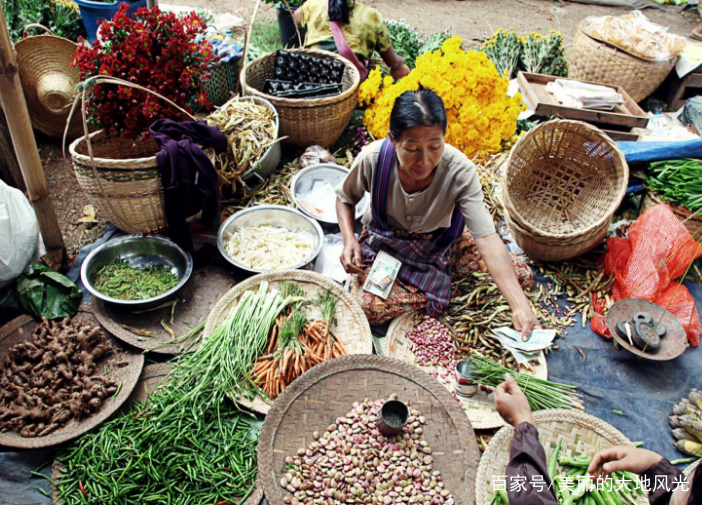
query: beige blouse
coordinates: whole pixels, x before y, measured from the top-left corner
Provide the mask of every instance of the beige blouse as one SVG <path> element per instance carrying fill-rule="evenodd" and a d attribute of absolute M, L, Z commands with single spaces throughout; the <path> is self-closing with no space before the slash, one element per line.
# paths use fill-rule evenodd
<path fill-rule="evenodd" d="M 398 161 L 395 155 L 389 183 L 387 210 L 389 224 L 398 229 L 419 233 L 428 233 L 440 228 L 449 228 L 451 217 L 456 201 L 460 205 L 465 221 L 466 226 L 474 238 L 480 238 L 495 233 L 494 223 L 483 201 L 483 195 L 480 182 L 474 165 L 462 152 L 446 143 L 443 156 L 436 169 L 437 171 L 431 184 L 421 192 L 407 194 L 402 187 L 398 174 Z M 355 205 L 361 200 L 366 192 L 370 193 L 378 156 L 383 140 L 378 140 L 363 148 L 345 181 L 336 188 L 336 194 L 343 203 Z M 363 224 L 368 224 L 373 216 L 370 203 L 366 208 L 362 220 Z"/>

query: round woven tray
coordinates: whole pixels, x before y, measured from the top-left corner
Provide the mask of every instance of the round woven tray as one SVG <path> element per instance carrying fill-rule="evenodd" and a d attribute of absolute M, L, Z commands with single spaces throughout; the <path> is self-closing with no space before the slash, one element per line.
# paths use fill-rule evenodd
<path fill-rule="evenodd" d="M 175 307 L 174 324 L 170 324 L 171 306 L 134 315 L 131 309 L 105 303 L 94 297 L 92 303 L 94 313 L 104 327 L 118 338 L 140 349 L 163 354 L 179 354 L 194 341 L 188 341 L 185 346 L 179 345 L 158 346 L 173 339 L 163 327 L 160 321 L 165 320 L 167 324 L 179 337 L 188 333 L 205 320 L 221 296 L 232 288 L 241 274 L 213 248 L 211 261 L 206 265 L 194 270 L 189 280 L 173 298 L 179 300 Z M 192 239 L 195 244 L 209 244 L 216 247 L 216 236 L 197 236 Z M 145 330 L 156 334 L 152 337 L 140 336 L 122 325 L 134 329 Z M 197 341 L 190 350 L 195 349 L 199 344 L 199 336 Z"/>
<path fill-rule="evenodd" d="M 618 445 L 631 445 L 629 439 L 612 426 L 596 417 L 579 411 L 555 409 L 535 412 L 532 417 L 539 432 L 539 440 L 545 450 L 547 461 L 560 438 L 564 439 L 559 455 L 570 456 L 576 453 L 591 456 L 596 452 L 598 447 L 602 449 Z M 489 505 L 493 494 L 492 483 L 492 476 L 505 476 L 510 453 L 510 447 L 514 432 L 514 427 L 506 426 L 497 432 L 484 452 L 480 461 L 476 483 L 476 505 Z M 649 503 L 640 497 L 641 503 Z"/>
<path fill-rule="evenodd" d="M 116 351 L 97 362 L 96 373 L 106 368 L 108 375 L 122 380 L 122 385 L 117 396 L 103 403 L 99 411 L 78 421 L 72 420 L 61 428 L 43 437 L 25 438 L 14 432 L 0 433 L 0 445 L 17 448 L 28 449 L 33 449 L 53 446 L 72 439 L 86 432 L 104 421 L 126 402 L 139 379 L 144 363 L 144 356 L 123 344 L 105 331 L 105 336 Z M 0 360 L 4 358 L 10 348 L 21 342 L 30 340 L 32 332 L 37 323 L 30 316 L 21 316 L 6 324 L 0 330 Z M 98 321 L 90 311 L 88 304 L 82 304 L 76 316 L 95 325 L 99 325 Z"/>
<path fill-rule="evenodd" d="M 171 366 L 167 363 L 159 363 L 145 366 L 138 382 L 127 402 L 125 404 L 125 408 L 138 402 L 142 402 L 146 400 L 148 395 L 155 390 L 158 385 L 162 383 L 164 379 L 171 370 Z M 58 505 L 57 487 L 53 484 L 59 480 L 61 469 L 64 466 L 55 459 L 52 465 L 51 480 L 51 495 L 53 503 Z M 262 488 L 257 482 L 256 487 L 251 495 L 242 505 L 258 505 L 263 497 L 263 492 Z"/>
<path fill-rule="evenodd" d="M 297 270 L 287 270 L 256 275 L 236 286 L 222 297 L 212 310 L 207 320 L 204 332 L 205 336 L 210 335 L 225 318 L 231 308 L 245 291 L 257 289 L 260 283 L 266 280 L 269 284 L 269 289 L 280 289 L 283 281 L 294 281 L 303 289 L 309 299 L 315 298 L 318 293 L 330 289 L 337 300 L 336 316 L 332 325 L 335 337 L 339 337 L 348 354 L 371 354 L 373 350 L 373 340 L 368 322 L 362 310 L 356 301 L 338 284 L 326 277 L 314 272 Z M 240 398 L 234 400 L 242 405 L 258 413 L 267 414 L 271 408 L 271 404 L 258 395 L 253 401 Z M 321 317 L 321 311 L 317 306 L 310 306 L 306 312 L 310 317 Z"/>
<path fill-rule="evenodd" d="M 391 322 L 386 338 L 382 339 L 382 355 L 398 359 L 426 371 L 433 370 L 442 370 L 442 367 L 426 366 L 422 367 L 417 364 L 417 359 L 410 349 L 412 342 L 405 336 L 414 326 L 415 315 L 422 311 L 414 311 L 399 316 Z M 470 398 L 458 397 L 460 403 L 467 415 L 474 429 L 490 429 L 502 427 L 506 424 L 494 407 L 494 398 L 492 394 L 487 395 L 480 390 L 476 395 Z M 523 367 L 524 372 L 545 380 L 548 378 L 548 369 L 545 356 L 542 352 L 538 363 L 534 365 L 532 372 Z M 451 374 L 449 384 L 444 384 L 439 381 L 447 390 L 453 391 L 455 380 L 455 375 Z"/>
<path fill-rule="evenodd" d="M 285 469 L 285 458 L 311 443 L 313 431 L 322 431 L 351 408 L 353 403 L 368 397 L 372 399 L 385 398 L 396 392 L 400 400 L 407 399 L 428 419 L 424 429 L 424 438 L 430 443 L 435 469 L 440 471 L 446 488 L 451 492 L 457 505 L 470 505 L 474 503 L 474 479 L 479 454 L 474 433 L 469 421 L 452 396 L 431 377 L 418 369 L 400 361 L 385 357 L 368 355 L 359 355 L 334 359 L 316 366 L 284 390 L 274 405 L 263 424 L 258 449 L 259 473 L 264 492 L 271 505 L 282 505 L 284 498 L 290 494 L 278 484 Z"/>

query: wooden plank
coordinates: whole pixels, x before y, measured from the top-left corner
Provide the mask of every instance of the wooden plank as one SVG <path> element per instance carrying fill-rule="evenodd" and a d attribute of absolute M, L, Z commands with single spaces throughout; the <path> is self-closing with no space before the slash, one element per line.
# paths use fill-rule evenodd
<path fill-rule="evenodd" d="M 702 87 L 702 74 L 690 74 L 688 77 L 687 81 L 685 83 L 685 87 L 691 87 L 698 88 Z"/>
<path fill-rule="evenodd" d="M 611 111 L 606 111 L 591 109 L 584 109 L 561 105 L 545 87 L 548 83 L 559 79 L 558 77 L 545 75 L 520 72 L 518 76 L 518 83 L 527 101 L 535 113 L 542 115 L 553 115 L 568 119 L 581 120 L 587 122 L 595 122 L 621 126 L 646 128 L 649 120 L 648 116 L 631 98 L 621 86 L 615 90 L 624 97 L 624 104 Z"/>

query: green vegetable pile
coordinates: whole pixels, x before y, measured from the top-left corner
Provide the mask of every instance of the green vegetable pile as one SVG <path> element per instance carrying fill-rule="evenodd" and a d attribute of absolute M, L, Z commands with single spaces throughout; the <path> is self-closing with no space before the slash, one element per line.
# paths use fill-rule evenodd
<path fill-rule="evenodd" d="M 547 36 L 532 32 L 522 38 L 512 29 L 508 30 L 498 29 L 482 46 L 480 50 L 485 53 L 494 64 L 500 73 L 513 79 L 519 71 L 563 77 L 567 76 L 567 62 L 565 58 L 565 50 L 561 33 L 551 30 Z"/>
<path fill-rule="evenodd" d="M 401 19 L 398 21 L 390 20 L 386 21 L 388 28 L 391 42 L 394 50 L 405 59 L 405 63 L 412 69 L 416 67 L 416 61 L 419 56 L 424 53 L 440 49 L 443 42 L 450 38 L 451 34 L 448 30 L 437 32 L 425 37 Z"/>
<path fill-rule="evenodd" d="M 613 472 L 608 479 L 598 484 L 591 479 L 587 471 L 591 460 L 587 456 L 579 455 L 571 457 L 559 456 L 563 440 L 560 438 L 548 462 L 549 479 L 554 482 L 553 486 L 559 503 L 563 505 L 639 505 L 641 497 L 645 499 L 645 493 L 638 481 L 638 477 L 630 472 Z M 506 492 L 497 490 L 493 496 L 491 505 L 509 505 L 508 497 Z M 560 464 L 561 471 L 557 472 Z M 545 486 L 550 485 L 546 481 Z"/>
<path fill-rule="evenodd" d="M 14 43 L 22 39 L 22 34 L 25 26 L 32 23 L 38 23 L 48 28 L 55 35 L 77 42 L 78 36 L 86 36 L 80 13 L 74 4 L 66 0 L 0 0 L 8 26 L 10 37 Z"/>
<path fill-rule="evenodd" d="M 237 409 L 228 398 L 254 387 L 247 374 L 262 351 L 273 323 L 286 306 L 299 299 L 268 292 L 268 283 L 262 282 L 258 293 L 246 292 L 221 325 L 205 339 L 195 352 L 178 356 L 170 373 L 148 400 L 117 416 L 94 431 L 81 437 L 59 458 L 61 475 L 56 484 L 59 504 L 133 504 L 154 503 L 178 505 L 243 502 L 253 491 L 256 472 L 256 449 L 261 422 Z"/>
<path fill-rule="evenodd" d="M 648 168 L 649 176 L 647 180 L 648 189 L 654 192 L 663 200 L 683 207 L 694 213 L 698 213 L 702 208 L 702 160 L 688 159 L 665 160 L 651 163 Z"/>
<path fill-rule="evenodd" d="M 582 401 L 580 397 L 575 391 L 577 387 L 548 381 L 524 374 L 515 373 L 489 359 L 477 355 L 473 355 L 467 358 L 470 363 L 471 374 L 477 383 L 485 386 L 496 387 L 503 382 L 506 374 L 512 374 L 515 380 L 524 393 L 533 411 L 547 409 L 582 409 Z"/>
<path fill-rule="evenodd" d="M 166 265 L 155 263 L 150 263 L 139 268 L 130 266 L 129 261 L 119 258 L 99 269 L 93 280 L 95 288 L 101 293 L 112 298 L 123 300 L 143 300 L 163 294 L 177 285 L 179 281 L 178 276 Z"/>

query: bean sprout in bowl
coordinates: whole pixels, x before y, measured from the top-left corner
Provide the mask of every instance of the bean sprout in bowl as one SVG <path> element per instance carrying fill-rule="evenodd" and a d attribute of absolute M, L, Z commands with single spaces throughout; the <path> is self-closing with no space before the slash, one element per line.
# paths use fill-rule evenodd
<path fill-rule="evenodd" d="M 317 222 L 294 209 L 282 206 L 269 205 L 245 209 L 230 216 L 220 227 L 217 240 L 219 251 L 232 265 L 249 272 L 260 273 L 276 270 L 295 269 L 304 267 L 314 261 L 321 251 L 324 237 L 322 229 Z"/>

